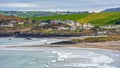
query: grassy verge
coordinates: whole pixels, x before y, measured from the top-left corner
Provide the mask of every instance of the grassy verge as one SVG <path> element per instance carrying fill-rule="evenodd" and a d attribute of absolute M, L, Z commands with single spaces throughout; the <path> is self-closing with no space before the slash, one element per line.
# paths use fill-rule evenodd
<path fill-rule="evenodd" d="M 101 42 L 112 41 L 116 41 L 120 40 L 120 35 L 110 35 L 106 37 L 92 37 L 86 38 L 82 40 L 83 39 L 73 39 L 72 41 L 77 43 L 84 42 Z"/>

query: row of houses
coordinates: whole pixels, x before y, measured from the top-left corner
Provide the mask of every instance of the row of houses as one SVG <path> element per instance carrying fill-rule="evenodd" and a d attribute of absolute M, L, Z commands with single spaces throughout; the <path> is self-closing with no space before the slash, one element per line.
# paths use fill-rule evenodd
<path fill-rule="evenodd" d="M 115 29 L 120 28 L 120 25 L 109 25 L 107 26 L 100 26 L 100 28 L 105 29 Z"/>
<path fill-rule="evenodd" d="M 64 20 L 66 21 L 58 20 L 51 20 L 47 21 L 38 21 L 33 23 L 40 24 L 37 26 L 40 26 L 40 28 L 45 29 L 52 29 L 65 30 L 70 30 L 83 29 L 89 30 L 94 27 L 94 25 L 89 23 L 81 24 L 75 21 L 71 20 Z M 0 27 L 13 27 L 17 25 L 22 25 L 26 23 L 27 21 L 28 25 L 30 23 L 32 23 L 32 21 L 16 20 L 0 20 Z"/>
<path fill-rule="evenodd" d="M 25 21 L 21 21 L 11 20 L 12 21 L 8 20 L 4 21 L 2 20 L 0 24 L 0 27 L 14 27 L 16 25 L 20 25 L 25 23 Z"/>
<path fill-rule="evenodd" d="M 93 24 L 90 24 L 90 23 L 80 24 L 80 23 L 70 20 L 61 21 L 61 20 L 51 20 L 50 22 L 40 22 L 40 25 L 38 26 L 43 27 L 43 29 L 60 29 L 60 30 L 68 30 L 69 29 L 69 30 L 76 30 L 76 29 L 85 29 L 85 30 L 89 30 L 95 26 Z M 49 25 L 52 25 L 51 27 L 44 27 L 44 26 L 49 26 Z M 54 24 L 59 24 L 59 25 L 54 25 Z M 64 26 L 64 25 L 67 25 L 67 26 Z M 52 24 L 53 24 L 53 25 Z"/>

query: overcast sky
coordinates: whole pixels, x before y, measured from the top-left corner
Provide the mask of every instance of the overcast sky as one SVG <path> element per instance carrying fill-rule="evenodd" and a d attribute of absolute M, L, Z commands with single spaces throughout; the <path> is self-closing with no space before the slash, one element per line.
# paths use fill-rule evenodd
<path fill-rule="evenodd" d="M 0 0 L 0 10 L 6 10 L 21 11 L 100 11 L 104 9 L 109 8 L 120 7 L 120 0 Z"/>

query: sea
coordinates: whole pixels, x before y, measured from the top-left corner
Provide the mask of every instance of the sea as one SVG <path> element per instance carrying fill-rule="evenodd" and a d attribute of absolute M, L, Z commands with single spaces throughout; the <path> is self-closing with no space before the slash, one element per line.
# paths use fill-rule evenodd
<path fill-rule="evenodd" d="M 32 38 L 31 40 L 27 40 L 24 38 L 16 38 L 9 37 L 5 38 L 0 38 L 0 68 L 120 68 L 120 52 L 118 51 L 108 50 L 104 49 L 90 48 L 86 48 L 68 47 L 49 47 L 29 48 L 3 48 L 1 47 L 12 46 L 21 46 L 28 45 L 26 46 L 33 45 L 39 45 L 45 43 L 43 44 L 48 44 L 54 41 L 54 42 L 57 41 L 65 40 L 66 39 L 62 39 L 42 38 Z"/>
<path fill-rule="evenodd" d="M 0 39 L 0 46 L 24 46 L 28 45 L 26 46 L 31 45 L 42 45 L 46 44 L 44 45 L 54 43 L 62 41 L 66 41 L 70 39 L 58 38 L 31 38 L 29 39 L 25 38 L 21 38 L 7 37 L 3 37 L 1 38 Z"/>

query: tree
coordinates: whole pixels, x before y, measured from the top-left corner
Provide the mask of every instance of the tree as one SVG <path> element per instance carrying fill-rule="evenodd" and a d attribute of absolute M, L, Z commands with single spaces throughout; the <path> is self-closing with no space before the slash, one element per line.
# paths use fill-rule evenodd
<path fill-rule="evenodd" d="M 97 26 L 94 27 L 90 30 L 93 30 L 95 32 L 95 36 L 98 35 L 98 31 L 99 27 Z"/>
<path fill-rule="evenodd" d="M 120 25 L 120 20 L 117 20 L 119 21 L 115 21 L 117 22 L 114 24 L 119 25 Z"/>
<path fill-rule="evenodd" d="M 48 19 L 44 22 L 50 23 L 51 21 L 52 20 Z"/>
<path fill-rule="evenodd" d="M 3 23 L 1 19 L 0 22 L 1 25 Z"/>
<path fill-rule="evenodd" d="M 26 18 L 26 20 L 29 20 L 29 18 Z"/>
<path fill-rule="evenodd" d="M 36 22 L 34 18 L 32 21 L 32 23 L 35 23 Z"/>

